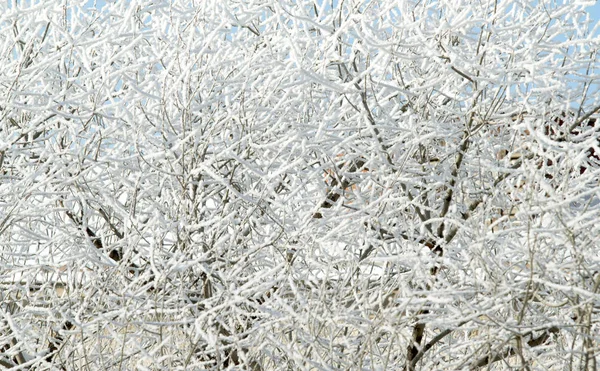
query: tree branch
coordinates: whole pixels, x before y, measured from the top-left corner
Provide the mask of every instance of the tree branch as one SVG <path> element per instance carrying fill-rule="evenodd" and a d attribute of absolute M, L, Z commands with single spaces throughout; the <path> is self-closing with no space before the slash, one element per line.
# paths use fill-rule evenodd
<path fill-rule="evenodd" d="M 471 365 L 470 369 L 475 370 L 489 365 L 496 362 L 503 360 L 516 354 L 518 350 L 512 346 L 500 352 L 492 352 L 476 361 Z M 556 334 L 560 332 L 559 328 L 555 326 L 549 328 L 541 335 L 539 337 L 530 339 L 527 344 L 530 348 L 534 348 L 543 344 L 549 339 L 552 334 Z"/>
<path fill-rule="evenodd" d="M 450 328 L 452 329 L 447 329 L 443 331 L 437 335 L 426 344 L 414 357 L 411 361 L 411 365 L 412 369 L 414 369 L 419 360 L 424 356 L 424 354 L 436 344 L 448 335 L 452 333 L 456 328 Z M 456 326 L 461 327 L 469 321 L 463 321 Z"/>

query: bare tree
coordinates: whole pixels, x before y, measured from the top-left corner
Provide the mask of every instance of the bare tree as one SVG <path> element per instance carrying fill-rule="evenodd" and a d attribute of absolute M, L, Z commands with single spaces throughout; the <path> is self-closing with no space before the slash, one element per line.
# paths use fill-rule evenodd
<path fill-rule="evenodd" d="M 376 369 L 597 369 L 598 348 L 600 164 L 597 33 L 582 1 L 535 3 L 504 1 L 309 1 L 281 2 L 191 1 L 67 2 L 14 0 L 0 7 L 0 177 L 0 366 L 9 369 L 249 369 L 253 370 Z"/>

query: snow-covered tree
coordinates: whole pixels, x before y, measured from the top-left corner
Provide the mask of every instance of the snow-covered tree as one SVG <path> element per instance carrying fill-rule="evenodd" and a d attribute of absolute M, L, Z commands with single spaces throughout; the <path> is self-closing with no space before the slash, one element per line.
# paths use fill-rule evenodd
<path fill-rule="evenodd" d="M 600 158 L 598 30 L 585 10 L 591 1 L 426 0 L 162 1 L 11 0 L 0 8 L 0 366 L 17 369 L 122 369 L 269 370 L 596 369 L 600 343 Z"/>

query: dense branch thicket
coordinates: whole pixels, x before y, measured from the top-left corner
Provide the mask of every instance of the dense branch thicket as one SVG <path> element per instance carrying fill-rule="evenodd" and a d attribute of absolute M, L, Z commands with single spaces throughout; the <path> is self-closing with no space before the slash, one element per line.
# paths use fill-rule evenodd
<path fill-rule="evenodd" d="M 271 370 L 596 369 L 599 350 L 600 273 L 600 138 L 597 52 L 600 41 L 582 1 L 515 2 L 506 0 L 338 1 L 131 0 L 98 4 L 88 1 L 9 1 L 0 11 L 0 366 L 18 369 L 122 369 Z"/>

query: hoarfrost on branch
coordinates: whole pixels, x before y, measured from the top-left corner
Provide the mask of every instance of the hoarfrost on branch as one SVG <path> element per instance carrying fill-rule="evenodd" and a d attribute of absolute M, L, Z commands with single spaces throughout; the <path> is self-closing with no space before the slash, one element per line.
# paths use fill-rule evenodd
<path fill-rule="evenodd" d="M 24 369 L 370 370 L 497 369 L 596 369 L 599 349 L 600 274 L 600 139 L 598 79 L 598 33 L 585 8 L 590 2 L 438 1 L 140 1 L 109 2 L 101 6 L 89 1 L 12 1 L 0 6 L 0 366 Z"/>

